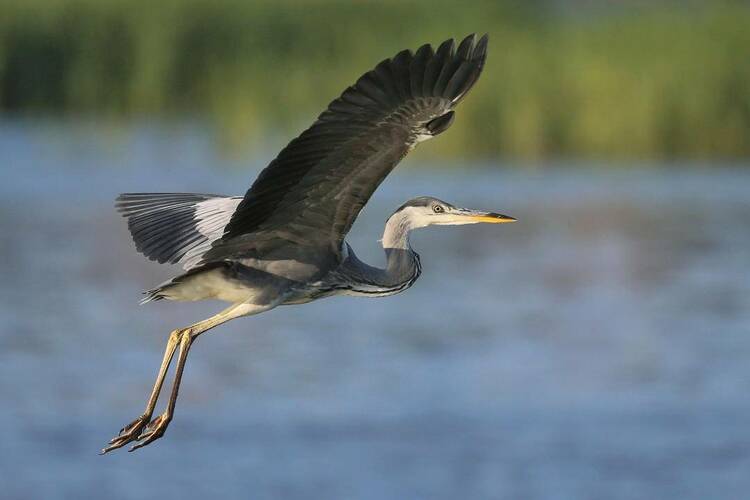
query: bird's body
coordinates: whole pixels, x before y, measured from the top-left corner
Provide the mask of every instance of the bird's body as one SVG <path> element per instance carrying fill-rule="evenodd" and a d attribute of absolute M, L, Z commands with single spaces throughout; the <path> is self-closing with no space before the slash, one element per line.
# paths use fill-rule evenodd
<path fill-rule="evenodd" d="M 459 208 L 435 198 L 419 197 L 406 202 L 388 218 L 382 240 L 387 265 L 381 269 L 362 262 L 344 239 L 359 212 L 388 173 L 418 143 L 444 132 L 453 122 L 454 108 L 478 79 L 486 57 L 487 37 L 478 40 L 471 34 L 456 47 L 451 39 L 434 51 L 427 44 L 413 54 L 407 50 L 381 63 L 331 103 L 314 124 L 289 144 L 261 174 L 243 197 L 185 193 L 137 193 L 120 195 L 116 207 L 126 218 L 137 249 L 153 261 L 181 264 L 186 272 L 147 292 L 144 302 L 166 299 L 182 301 L 217 299 L 231 304 L 225 311 L 193 325 L 171 332 L 157 380 L 143 415 L 121 430 L 104 453 L 136 440 L 135 450 L 161 437 L 173 416 L 180 380 L 190 346 L 198 335 L 228 320 L 263 312 L 281 305 L 300 304 L 335 295 L 378 297 L 393 295 L 408 289 L 421 275 L 420 259 L 409 243 L 410 231 L 430 225 L 512 222 L 513 218 L 494 213 Z M 167 371 L 179 346 L 177 368 L 167 411 L 150 420 Z"/>
<path fill-rule="evenodd" d="M 325 266 L 316 265 L 295 259 L 261 259 L 249 257 L 203 265 L 188 271 L 147 292 L 141 303 L 165 299 L 181 301 L 216 299 L 231 303 L 247 302 L 279 301 L 279 305 L 298 304 L 334 295 L 367 296 L 373 297 L 393 295 L 406 289 L 414 283 L 421 273 L 418 254 L 409 245 L 407 232 L 401 221 L 401 216 L 395 216 L 393 222 L 388 224 L 382 241 L 386 242 L 386 268 L 380 269 L 369 265 L 358 259 L 352 247 L 344 240 L 339 252 L 328 259 Z M 125 197 L 121 197 L 120 207 L 124 206 Z"/>

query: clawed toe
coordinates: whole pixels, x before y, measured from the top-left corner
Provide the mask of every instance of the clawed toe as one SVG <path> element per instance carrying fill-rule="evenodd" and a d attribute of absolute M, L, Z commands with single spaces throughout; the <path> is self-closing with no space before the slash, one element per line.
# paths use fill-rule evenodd
<path fill-rule="evenodd" d="M 109 441 L 109 446 L 103 449 L 100 454 L 105 454 L 111 451 L 122 447 L 131 442 L 135 441 L 139 442 L 127 451 L 133 451 L 147 445 L 163 436 L 172 417 L 165 413 L 148 422 L 148 416 L 142 416 L 132 422 L 122 429 L 116 437 Z"/>
<path fill-rule="evenodd" d="M 143 415 L 121 429 L 117 436 L 116 436 L 108 442 L 109 446 L 105 447 L 101 452 L 102 455 L 126 445 L 128 443 L 138 439 L 145 426 L 146 428 L 151 416 Z"/>
<path fill-rule="evenodd" d="M 143 447 L 162 437 L 164 434 L 168 425 L 171 420 L 171 417 L 165 413 L 152 420 L 146 427 L 144 431 L 137 439 L 138 443 L 131 447 L 128 451 L 131 452 Z"/>

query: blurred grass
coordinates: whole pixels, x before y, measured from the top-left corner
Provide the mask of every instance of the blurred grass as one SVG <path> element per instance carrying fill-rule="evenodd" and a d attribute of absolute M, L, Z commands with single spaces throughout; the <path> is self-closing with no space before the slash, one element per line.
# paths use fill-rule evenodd
<path fill-rule="evenodd" d="M 534 159 L 548 157 L 629 158 L 735 158 L 750 157 L 750 7 L 740 2 L 638 3 L 591 7 L 589 2 L 498 1 L 484 2 L 396 1 L 374 2 L 203 0 L 0 0 L 0 110 L 5 114 L 43 115 L 56 114 L 139 119 L 156 116 L 206 119 L 217 127 L 219 137 L 229 148 L 254 147 L 273 137 L 288 137 L 306 127 L 322 108 L 362 73 L 398 50 L 473 32 L 490 34 L 490 57 L 485 73 L 449 133 L 426 149 L 431 156 L 460 155 L 477 158 L 504 156 Z"/>

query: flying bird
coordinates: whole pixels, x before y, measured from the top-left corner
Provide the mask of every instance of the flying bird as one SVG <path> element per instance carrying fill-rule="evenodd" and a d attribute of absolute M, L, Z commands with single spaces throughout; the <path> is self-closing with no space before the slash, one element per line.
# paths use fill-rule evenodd
<path fill-rule="evenodd" d="M 199 335 L 232 319 L 261 313 L 281 305 L 300 304 L 335 295 L 379 297 L 397 294 L 412 286 L 421 274 L 420 258 L 409 244 L 410 231 L 427 226 L 514 222 L 514 218 L 496 213 L 462 208 L 432 197 L 418 197 L 405 202 L 387 220 L 382 240 L 386 258 L 386 268 L 373 267 L 359 260 L 345 238 L 356 218 L 377 187 L 407 153 L 419 143 L 443 133 L 453 122 L 455 108 L 477 81 L 485 64 L 488 38 L 469 35 L 456 46 L 451 38 L 434 50 L 428 43 L 413 53 L 407 49 L 377 65 L 335 99 L 308 129 L 289 143 L 261 173 L 243 197 L 185 193 L 131 193 L 118 196 L 115 207 L 126 219 L 137 250 L 153 261 L 181 264 L 186 272 L 146 292 L 142 303 L 161 300 L 193 301 L 217 298 L 231 305 L 208 319 L 171 332 L 152 392 L 142 415 L 124 427 L 101 452 L 106 453 L 133 442 L 130 452 L 162 438 L 174 414 L 180 383 L 190 347 Z M 176 351 L 177 361 L 170 395 L 165 412 L 151 419 L 166 375 Z"/>

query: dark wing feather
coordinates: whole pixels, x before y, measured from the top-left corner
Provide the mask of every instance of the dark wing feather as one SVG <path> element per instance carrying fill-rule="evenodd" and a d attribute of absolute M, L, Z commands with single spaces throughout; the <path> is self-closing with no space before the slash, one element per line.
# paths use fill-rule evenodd
<path fill-rule="evenodd" d="M 362 208 L 382 181 L 418 141 L 443 131 L 446 127 L 429 127 L 430 122 L 450 112 L 468 91 L 480 75 L 486 57 L 487 35 L 478 40 L 471 34 L 456 49 L 453 40 L 445 41 L 435 53 L 429 45 L 422 46 L 417 52 L 403 51 L 391 59 L 384 60 L 350 87 L 321 114 L 313 125 L 290 143 L 260 174 L 234 213 L 222 236 L 204 256 L 203 262 L 245 257 L 262 258 L 296 258 L 319 263 L 321 258 L 334 258 L 340 250 L 342 241 Z"/>

